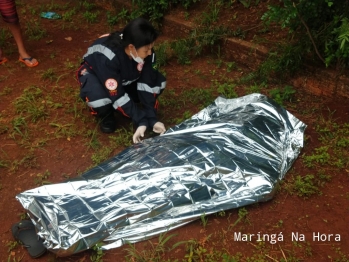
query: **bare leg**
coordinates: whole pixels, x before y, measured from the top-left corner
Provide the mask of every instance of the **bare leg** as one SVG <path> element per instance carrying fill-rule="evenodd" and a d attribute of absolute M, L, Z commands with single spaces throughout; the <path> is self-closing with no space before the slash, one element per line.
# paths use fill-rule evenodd
<path fill-rule="evenodd" d="M 24 46 L 23 38 L 22 35 L 21 28 L 19 23 L 8 23 L 8 25 L 16 42 L 18 49 L 19 54 L 21 58 L 29 58 L 30 56 L 27 52 Z M 32 59 L 31 62 L 33 64 L 37 62 L 37 60 L 36 59 Z"/>

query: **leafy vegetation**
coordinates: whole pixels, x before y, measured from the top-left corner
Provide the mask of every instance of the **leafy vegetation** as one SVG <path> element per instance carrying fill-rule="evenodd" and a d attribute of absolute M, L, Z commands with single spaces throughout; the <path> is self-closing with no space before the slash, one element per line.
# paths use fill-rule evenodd
<path fill-rule="evenodd" d="M 289 32 L 288 41 L 279 45 L 269 52 L 269 56 L 256 73 L 260 77 L 266 77 L 272 74 L 277 74 L 283 77 L 290 75 L 301 69 L 307 60 L 320 61 L 328 67 L 334 67 L 341 69 L 349 66 L 349 14 L 348 1 L 344 0 L 335 1 L 327 0 L 318 0 L 310 2 L 306 0 L 291 1 L 283 0 L 281 5 L 270 5 L 268 11 L 261 16 L 267 29 L 272 24 L 276 23 Z M 203 25 L 194 29 L 188 38 L 177 41 L 171 43 L 171 47 L 175 52 L 181 64 L 190 64 L 189 53 L 200 54 L 205 46 L 216 46 L 218 41 L 229 36 L 243 36 L 244 32 L 230 32 L 225 28 L 213 25 L 218 19 L 221 8 L 231 5 L 233 1 L 211 1 L 207 3 L 207 8 L 197 20 L 197 25 Z M 184 8 L 188 8 L 201 0 L 187 0 L 183 1 L 175 0 L 150 1 L 132 0 L 132 8 L 128 10 L 124 8 L 112 18 L 108 13 L 108 21 L 113 24 L 120 20 L 128 21 L 139 16 L 146 16 L 152 21 L 160 23 L 162 18 L 170 9 L 180 5 Z M 239 2 L 247 8 L 259 4 L 259 0 L 253 1 L 240 0 Z"/>
<path fill-rule="evenodd" d="M 177 5 L 180 5 L 186 8 L 187 8 L 196 2 L 198 2 L 201 0 L 161 0 L 163 1 L 154 0 L 144 1 L 140 0 L 132 0 L 133 7 L 133 11 L 131 17 L 143 16 L 147 16 L 151 21 L 159 22 L 170 8 Z"/>
<path fill-rule="evenodd" d="M 290 44 L 288 46 L 289 52 L 280 52 L 279 59 L 281 68 L 292 71 L 300 65 L 305 58 L 309 60 L 320 61 L 328 67 L 333 66 L 340 69 L 349 65 L 349 7 L 348 1 L 344 0 L 333 1 L 329 0 L 315 0 L 313 1 L 301 0 L 296 1 L 282 0 L 283 5 L 275 6 L 269 6 L 269 10 L 261 18 L 269 25 L 274 22 L 280 24 L 281 28 L 288 29 Z"/>
<path fill-rule="evenodd" d="M 269 92 L 270 95 L 278 104 L 283 105 L 284 105 L 285 101 L 290 102 L 293 96 L 296 92 L 296 90 L 294 90 L 292 86 L 285 85 L 284 88 L 279 88 L 271 89 Z"/>
<path fill-rule="evenodd" d="M 102 259 L 105 254 L 101 248 L 102 244 L 103 243 L 99 243 L 95 244 L 92 248 L 92 252 L 93 251 L 90 257 L 91 261 L 94 262 L 103 262 L 103 259 Z"/>

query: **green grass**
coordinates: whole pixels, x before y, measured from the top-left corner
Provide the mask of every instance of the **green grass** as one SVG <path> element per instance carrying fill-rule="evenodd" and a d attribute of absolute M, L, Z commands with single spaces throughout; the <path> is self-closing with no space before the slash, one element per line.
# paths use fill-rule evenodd
<path fill-rule="evenodd" d="M 201 223 L 204 228 L 205 229 L 209 223 L 209 220 L 205 213 L 203 213 L 200 217 Z"/>
<path fill-rule="evenodd" d="M 326 165 L 330 164 L 330 155 L 328 151 L 329 150 L 329 146 L 322 146 L 318 148 L 315 148 L 314 153 L 310 155 L 304 156 L 303 159 L 304 164 L 308 167 L 312 167 L 322 165 Z"/>
<path fill-rule="evenodd" d="M 31 121 L 36 122 L 41 119 L 45 119 L 49 116 L 47 108 L 52 106 L 56 108 L 59 107 L 59 104 L 52 104 L 50 100 L 46 100 L 43 96 L 44 92 L 39 88 L 35 86 L 30 86 L 23 91 L 22 95 L 17 98 L 14 102 L 15 108 L 17 113 L 21 115 L 27 115 Z M 18 120 L 22 120 L 20 124 L 25 122 L 25 118 L 23 116 L 22 118 L 18 118 Z M 19 123 L 18 121 L 15 122 Z"/>
<path fill-rule="evenodd" d="M 39 40 L 43 38 L 47 35 L 47 32 L 44 26 L 37 20 L 33 20 L 27 22 L 26 24 L 25 35 L 31 40 Z"/>
<path fill-rule="evenodd" d="M 145 261 L 160 262 L 164 261 L 163 258 L 164 254 L 170 250 L 172 250 L 182 244 L 184 243 L 182 242 L 178 242 L 171 247 L 167 247 L 167 244 L 169 240 L 170 240 L 177 235 L 173 234 L 167 235 L 167 233 L 161 233 L 158 238 L 157 243 L 154 244 L 152 241 L 148 241 L 148 243 L 147 248 L 146 248 L 141 251 L 137 250 L 136 246 L 130 243 L 128 245 L 129 247 L 125 249 L 127 253 L 126 257 L 126 261 Z"/>
<path fill-rule="evenodd" d="M 8 171 L 12 172 L 17 171 L 20 167 L 25 168 L 35 168 L 39 167 L 38 163 L 37 162 L 37 156 L 32 152 L 28 152 L 22 159 L 13 161 L 11 164 L 10 170 Z"/>
<path fill-rule="evenodd" d="M 64 138 L 69 139 L 79 134 L 77 127 L 73 124 L 72 123 L 64 124 L 51 122 L 49 125 L 54 128 L 55 128 L 54 135 L 55 138 Z"/>
<path fill-rule="evenodd" d="M 321 191 L 320 191 L 318 186 L 315 183 L 314 175 L 309 175 L 310 174 L 303 176 L 303 177 L 299 175 L 295 178 L 293 186 L 293 189 L 298 196 L 307 198 L 308 197 L 315 194 L 321 194 Z"/>
<path fill-rule="evenodd" d="M 101 143 L 99 142 L 95 132 L 91 132 L 90 135 L 91 135 L 90 146 L 96 150 L 92 155 L 91 160 L 92 158 L 93 165 L 97 165 L 103 162 L 108 159 L 112 156 L 111 153 L 117 148 L 121 149 L 129 146 L 132 145 L 132 140 L 133 132 L 130 124 L 129 129 L 124 128 L 116 130 L 114 134 L 109 136 L 109 144 L 102 147 L 100 147 Z"/>
<path fill-rule="evenodd" d="M 330 112 L 327 120 L 322 115 L 318 117 L 316 124 L 315 130 L 319 135 L 319 140 L 322 145 L 316 148 L 310 153 L 302 156 L 305 166 L 312 168 L 318 168 L 320 167 L 328 169 L 344 169 L 349 167 L 349 162 L 348 160 L 349 154 L 347 149 L 349 144 L 349 123 L 340 124 L 336 123 L 336 120 L 332 117 L 334 112 Z"/>
<path fill-rule="evenodd" d="M 91 256 L 90 257 L 91 261 L 94 262 L 103 262 L 103 259 L 102 259 L 105 254 L 101 248 L 102 244 L 103 243 L 98 243 L 92 247 L 92 251 L 93 251 Z"/>
<path fill-rule="evenodd" d="M 323 195 L 322 189 L 333 179 L 331 175 L 327 173 L 326 169 L 318 169 L 316 173 L 303 175 L 297 174 L 293 175 L 290 179 L 290 181 L 285 181 L 282 183 L 285 190 L 292 195 L 296 195 L 305 199 L 315 195 Z"/>
<path fill-rule="evenodd" d="M 83 14 L 83 16 L 88 23 L 97 23 L 98 21 L 99 12 L 97 11 L 94 12 L 86 11 Z"/>
<path fill-rule="evenodd" d="M 71 8 L 73 9 L 70 9 L 66 11 L 62 14 L 62 18 L 64 22 L 65 21 L 69 22 L 73 21 L 74 16 L 77 14 L 77 9 L 75 8 Z"/>
<path fill-rule="evenodd" d="M 43 185 L 52 183 L 48 180 L 51 175 L 51 174 L 47 169 L 44 173 L 40 173 L 36 174 L 36 176 L 34 178 L 34 182 L 36 186 L 40 186 Z"/>
<path fill-rule="evenodd" d="M 296 92 L 292 86 L 289 86 L 287 85 L 282 88 L 276 88 L 269 91 L 270 96 L 279 104 L 283 106 L 285 102 L 289 102 L 291 101 L 293 96 Z"/>
<path fill-rule="evenodd" d="M 54 81 L 57 79 L 56 73 L 54 68 L 48 68 L 48 69 L 44 71 L 41 75 L 41 79 L 43 80 L 47 80 Z"/>
<path fill-rule="evenodd" d="M 4 87 L 2 91 L 0 92 L 0 96 L 5 96 L 12 93 L 14 91 L 12 89 L 8 87 Z M 1 83 L 1 79 L 0 81 Z"/>
<path fill-rule="evenodd" d="M 238 219 L 232 224 L 230 224 L 228 230 L 232 230 L 238 223 L 242 222 L 250 224 L 250 220 L 248 216 L 249 213 L 248 212 L 246 209 L 247 208 L 241 207 L 243 208 L 239 208 L 238 213 Z"/>

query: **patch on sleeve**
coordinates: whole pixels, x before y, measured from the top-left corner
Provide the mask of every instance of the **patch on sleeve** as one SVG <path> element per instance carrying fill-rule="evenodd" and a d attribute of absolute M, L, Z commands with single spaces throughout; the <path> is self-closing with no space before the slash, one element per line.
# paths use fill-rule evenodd
<path fill-rule="evenodd" d="M 105 85 L 107 89 L 112 91 L 117 89 L 118 84 L 116 80 L 111 78 L 110 78 L 105 81 Z"/>

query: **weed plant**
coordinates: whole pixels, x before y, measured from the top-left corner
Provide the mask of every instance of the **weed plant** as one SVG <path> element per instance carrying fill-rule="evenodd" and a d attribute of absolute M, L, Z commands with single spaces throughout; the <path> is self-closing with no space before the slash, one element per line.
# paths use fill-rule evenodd
<path fill-rule="evenodd" d="M 41 119 L 45 119 L 49 115 L 47 108 L 55 108 L 61 107 L 61 104 L 54 103 L 48 95 L 46 101 L 43 97 L 43 91 L 36 86 L 32 86 L 27 88 L 23 91 L 22 95 L 15 100 L 14 103 L 17 113 L 22 114 L 27 114 L 32 122 L 36 122 Z"/>
<path fill-rule="evenodd" d="M 93 164 L 93 165 L 97 165 L 103 162 L 109 158 L 113 150 L 111 147 L 102 147 L 98 149 L 97 150 L 91 157 Z"/>
<path fill-rule="evenodd" d="M 154 243 L 150 241 L 148 241 L 149 246 L 141 251 L 137 250 L 136 246 L 130 243 L 129 244 L 129 248 L 126 249 L 127 253 L 126 257 L 126 261 L 145 261 L 160 262 L 164 261 L 163 257 L 166 251 L 171 250 L 177 247 L 182 244 L 183 244 L 183 242 L 179 242 L 175 244 L 170 248 L 166 247 L 167 242 L 175 236 L 177 235 L 175 234 L 167 235 L 167 233 L 164 233 L 159 235 L 158 240 L 156 244 L 152 244 Z"/>
<path fill-rule="evenodd" d="M 88 11 L 92 11 L 96 6 L 96 4 L 91 2 L 92 1 L 88 1 L 86 0 L 81 2 L 81 6 L 86 10 Z"/>
<path fill-rule="evenodd" d="M 213 81 L 213 88 L 217 90 L 218 94 L 226 98 L 230 98 L 229 99 L 238 97 L 238 95 L 234 89 L 235 89 L 236 85 L 237 84 L 232 81 L 229 81 L 229 78 L 226 82 L 220 83 L 216 80 Z"/>
<path fill-rule="evenodd" d="M 46 30 L 39 21 L 35 20 L 31 20 L 27 22 L 25 32 L 29 39 L 34 40 L 39 40 L 43 38 L 47 35 L 47 31 Z"/>
<path fill-rule="evenodd" d="M 90 260 L 93 262 L 103 262 L 103 259 L 102 259 L 104 255 L 102 248 L 101 250 L 102 243 L 98 243 L 92 247 L 92 253 L 90 257 Z"/>
<path fill-rule="evenodd" d="M 171 48 L 175 54 L 177 58 L 178 63 L 182 65 L 187 65 L 191 64 L 190 54 L 192 42 L 192 40 L 188 39 L 181 39 L 183 40 L 175 41 L 171 42 L 170 45 Z"/>
<path fill-rule="evenodd" d="M 99 12 L 97 11 L 94 12 L 86 11 L 83 14 L 83 16 L 88 23 L 94 23 L 98 22 L 98 20 Z"/>
<path fill-rule="evenodd" d="M 4 168 L 8 167 L 9 164 L 8 161 L 0 159 L 0 168 Z"/>
<path fill-rule="evenodd" d="M 47 179 L 50 177 L 51 173 L 47 170 L 42 174 L 43 173 L 39 173 L 35 176 L 34 181 L 34 182 L 36 186 L 41 186 L 46 184 L 50 184 L 51 182 Z"/>
<path fill-rule="evenodd" d="M 181 96 L 183 97 L 183 101 L 185 104 L 185 101 L 190 101 L 190 104 L 196 106 L 200 109 L 204 108 L 213 102 L 214 98 L 216 97 L 213 91 L 215 89 L 211 88 L 200 88 L 196 87 L 198 88 L 192 88 L 186 89 L 182 92 Z"/>
<path fill-rule="evenodd" d="M 304 165 L 310 168 L 320 168 L 318 167 L 329 169 L 333 168 L 338 169 L 343 169 L 349 167 L 349 154 L 347 149 L 349 144 L 349 123 L 337 124 L 335 120 L 332 116 L 334 112 L 330 112 L 328 119 L 324 118 L 323 116 L 319 116 L 315 130 L 319 133 L 319 141 L 323 144 L 316 148 L 310 153 L 303 156 Z"/>
<path fill-rule="evenodd" d="M 63 13 L 62 17 L 63 21 L 71 22 L 72 21 L 74 16 L 75 16 L 77 12 L 76 8 L 71 8 L 73 9 L 70 9 Z"/>
<path fill-rule="evenodd" d="M 130 19 L 130 14 L 128 10 L 124 7 L 123 7 L 120 12 L 116 14 L 115 12 L 107 11 L 107 21 L 110 26 L 113 26 L 119 24 L 117 23 L 122 23 L 126 24 Z"/>
<path fill-rule="evenodd" d="M 36 168 L 38 167 L 37 158 L 33 152 L 31 151 L 29 151 L 22 159 L 18 160 L 18 159 L 14 161 L 11 163 L 10 172 L 13 172 L 17 170 L 21 167 L 28 168 Z"/>
<path fill-rule="evenodd" d="M 0 91 L 0 96 L 5 96 L 12 93 L 13 90 L 12 89 L 8 87 L 4 87 L 2 91 Z M 1 83 L 1 79 L 0 81 Z"/>
<path fill-rule="evenodd" d="M 73 124 L 69 123 L 68 124 L 54 123 L 49 123 L 50 126 L 55 128 L 54 134 L 55 138 L 65 138 L 70 139 L 70 138 L 75 136 L 78 135 L 77 127 Z"/>
<path fill-rule="evenodd" d="M 223 4 L 221 1 L 215 1 L 211 0 L 208 4 L 206 9 L 205 12 L 202 13 L 201 16 L 197 22 L 202 24 L 204 26 L 209 26 L 218 21 L 220 11 Z"/>
<path fill-rule="evenodd" d="M 207 227 L 208 223 L 208 218 L 204 212 L 200 217 L 202 226 L 204 227 L 204 229 Z"/>
<path fill-rule="evenodd" d="M 161 67 L 165 65 L 166 65 L 168 59 L 168 55 L 170 47 L 170 46 L 167 40 L 155 46 L 156 57 L 156 61 L 154 67 L 156 69 L 161 70 Z"/>
<path fill-rule="evenodd" d="M 292 86 L 287 85 L 283 87 L 285 88 L 279 88 L 271 89 L 269 92 L 270 95 L 279 105 L 284 106 L 284 103 L 287 102 L 291 102 L 291 101 L 293 97 L 296 92 L 296 90 L 294 90 Z"/>
<path fill-rule="evenodd" d="M 41 75 L 41 79 L 46 80 L 48 80 L 53 81 L 57 79 L 56 72 L 55 74 L 55 69 L 53 68 L 48 68 L 48 69 L 44 71 Z"/>
<path fill-rule="evenodd" d="M 313 167 L 317 165 L 326 165 L 330 164 L 330 159 L 331 159 L 330 155 L 328 151 L 329 150 L 329 146 L 320 146 L 322 147 L 315 148 L 314 153 L 310 155 L 304 156 L 303 159 L 304 164 L 308 167 Z"/>
<path fill-rule="evenodd" d="M 132 145 L 132 140 L 133 134 L 131 126 L 133 124 L 131 124 L 128 129 L 125 128 L 119 129 L 116 131 L 114 136 L 110 136 L 109 138 L 111 142 L 111 147 L 114 148 L 125 148 Z"/>
<path fill-rule="evenodd" d="M 27 121 L 26 120 L 24 117 L 19 116 L 14 118 L 13 117 L 12 122 L 13 132 L 11 133 L 11 137 L 15 140 L 16 135 L 20 135 L 23 139 L 27 139 L 28 137 Z"/>
<path fill-rule="evenodd" d="M 155 0 L 149 0 L 145 1 L 141 0 L 132 0 L 133 7 L 132 10 L 133 15 L 142 16 L 149 18 L 149 20 L 159 23 L 163 17 L 172 6 L 180 5 L 184 7 L 185 8 L 187 8 L 196 2 L 198 2 L 201 0 L 165 0 L 161 1 Z"/>
<path fill-rule="evenodd" d="M 314 179 L 315 181 L 314 175 L 311 175 L 309 174 L 302 177 L 302 176 L 297 175 L 294 181 L 293 188 L 293 189 L 296 194 L 301 197 L 307 198 L 315 194 L 321 194 L 321 191 L 320 191 L 318 186 L 315 184 Z"/>

